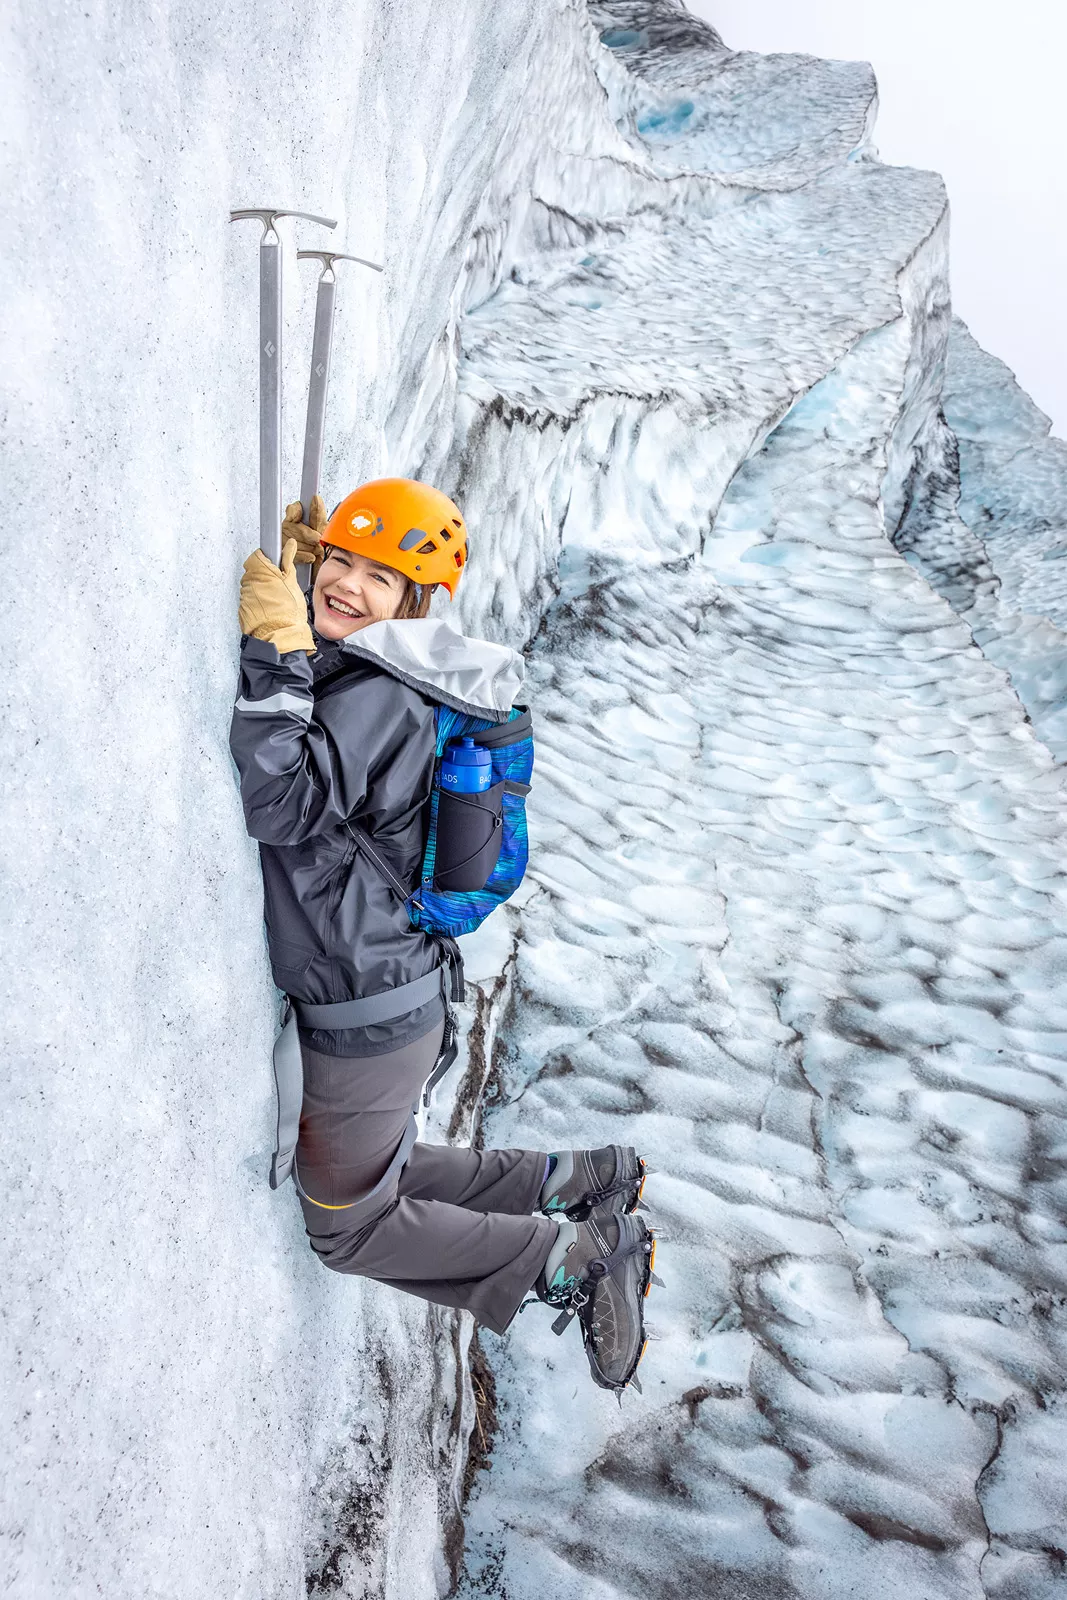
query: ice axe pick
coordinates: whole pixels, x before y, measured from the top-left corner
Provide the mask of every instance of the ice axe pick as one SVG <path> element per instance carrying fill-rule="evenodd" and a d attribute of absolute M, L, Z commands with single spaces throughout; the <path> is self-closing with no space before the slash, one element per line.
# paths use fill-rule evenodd
<path fill-rule="evenodd" d="M 379 264 L 355 255 L 327 250 L 298 250 L 298 260 L 317 259 L 323 264 L 318 284 L 300 491 L 304 519 L 309 518 L 311 499 L 319 490 L 324 434 L 325 413 L 331 361 L 336 285 L 334 263 L 339 260 L 351 260 L 379 272 L 384 268 Z M 309 587 L 312 569 L 310 565 L 300 565 L 299 572 L 304 587 Z"/>
<path fill-rule="evenodd" d="M 294 217 L 331 228 L 337 227 L 335 220 L 299 211 L 279 208 L 248 208 L 231 210 L 230 221 L 257 219 L 264 229 L 260 244 L 260 542 L 262 551 L 277 565 L 280 561 L 281 486 L 282 342 L 282 261 L 281 242 L 273 224 L 281 217 Z"/>

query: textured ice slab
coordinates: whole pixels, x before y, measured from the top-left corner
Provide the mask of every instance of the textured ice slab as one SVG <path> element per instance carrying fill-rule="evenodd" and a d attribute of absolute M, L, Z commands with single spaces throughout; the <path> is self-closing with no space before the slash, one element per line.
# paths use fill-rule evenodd
<path fill-rule="evenodd" d="M 636 150 L 665 176 L 684 171 L 706 172 L 725 184 L 768 190 L 792 188 L 866 149 L 876 100 L 874 77 L 869 64 L 828 61 L 811 57 L 730 51 L 712 29 L 680 8 L 637 0 L 606 0 L 588 7 L 600 30 L 600 40 L 614 60 L 601 59 L 600 68 L 620 127 Z"/>
<path fill-rule="evenodd" d="M 1001 1434 L 1049 1429 L 1045 1402 L 1060 1389 L 1067 1336 L 1061 1149 L 1067 1112 L 1067 1044 L 1055 1003 L 1067 953 L 1067 883 L 1062 870 L 1063 782 L 1002 674 L 983 660 L 963 626 L 886 542 L 877 494 L 907 342 L 889 329 L 870 338 L 798 406 L 733 483 L 720 516 L 753 530 L 749 580 L 717 584 L 714 545 L 698 574 L 629 573 L 559 612 L 536 656 L 540 719 L 538 897 L 524 910 L 502 1068 L 510 1107 L 492 1118 L 493 1142 L 635 1142 L 657 1170 L 648 1197 L 669 1237 L 658 1262 L 669 1287 L 649 1302 L 654 1341 L 642 1370 L 647 1396 L 618 1409 L 589 1388 L 577 1339 L 555 1344 L 531 1311 L 500 1358 L 507 1422 L 490 1486 L 475 1505 L 471 1593 L 582 1595 L 716 1590 L 838 1597 L 860 1582 L 881 1594 L 982 1595 L 979 1567 L 989 1548 L 1051 1583 L 1020 1470 L 997 1464 Z M 1057 1490 L 1042 1520 L 1062 1524 L 1066 1508 Z"/>
<path fill-rule="evenodd" d="M 906 504 L 895 504 L 891 520 L 895 543 L 966 620 L 986 655 L 1004 667 L 1042 739 L 1060 756 L 1067 750 L 1067 577 L 1059 564 L 1067 547 L 1067 444 L 1049 437 L 1049 421 L 1020 390 L 1005 365 L 981 350 L 958 319 L 950 325 L 947 299 L 928 316 L 928 344 L 945 346 L 944 360 L 932 365 L 906 408 L 907 426 L 901 427 L 912 464 Z M 939 395 L 942 409 L 931 407 Z"/>
<path fill-rule="evenodd" d="M 900 315 L 899 277 L 922 250 L 943 250 L 944 191 L 933 175 L 863 164 L 833 173 L 809 189 L 721 208 L 708 220 L 645 215 L 619 238 L 533 262 L 465 317 L 455 453 L 450 470 L 466 485 L 473 514 L 492 519 L 516 478 L 532 486 L 543 513 L 507 516 L 491 553 L 496 587 L 489 598 L 476 589 L 460 603 L 472 619 L 503 632 L 535 633 L 561 542 L 571 551 L 599 548 L 662 562 L 699 550 L 730 477 L 787 410 L 863 333 Z"/>
<path fill-rule="evenodd" d="M 536 1309 L 493 1351 L 503 1423 L 493 1466 L 472 1506 L 464 1595 L 587 1599 L 655 1594 L 794 1597 L 1050 1595 L 1059 1585 L 1067 1500 L 1047 1462 L 1067 1445 L 1062 1418 L 1067 1296 L 1062 1153 L 1067 1126 L 1067 1033 L 1058 999 L 1067 959 L 1064 778 L 969 611 L 997 597 L 999 571 L 963 518 L 992 491 L 972 453 L 963 492 L 940 409 L 948 327 L 947 260 L 930 180 L 857 163 L 786 196 L 761 196 L 693 225 L 663 210 L 588 252 L 525 265 L 462 325 L 463 475 L 492 494 L 518 462 L 533 493 L 507 527 L 520 587 L 523 551 L 561 531 L 560 592 L 531 650 L 539 730 L 533 895 L 518 917 L 496 1036 L 491 1142 L 547 1146 L 634 1141 L 656 1169 L 647 1194 L 665 1232 L 642 1398 L 616 1403 L 591 1388 L 577 1337 L 556 1342 Z M 767 366 L 812 365 L 784 406 L 743 341 L 749 298 L 759 319 L 767 282 L 805 284 L 807 240 L 818 235 L 832 315 L 799 299 L 774 320 Z M 720 45 L 664 5 L 609 7 L 633 31 L 662 20 L 675 88 L 693 67 L 694 130 Z M 718 504 L 707 462 L 731 458 L 730 423 L 746 403 L 760 421 Z M 998 442 L 1003 412 L 957 376 L 949 405 Z M 711 244 L 754 235 L 768 217 L 768 268 L 746 275 Z M 596 8 L 611 73 L 648 46 L 613 36 Z M 1002 525 L 1017 526 L 1029 500 L 1004 490 Z M 851 235 L 865 247 L 864 270 L 838 270 Z M 699 134 L 678 128 L 677 164 L 697 158 Z"/>
<path fill-rule="evenodd" d="M 1049 436 L 1050 421 L 1023 393 L 1004 364 L 982 351 L 961 323 L 955 323 L 950 337 L 944 389 L 946 420 L 959 445 L 960 515 L 981 541 L 997 583 L 995 606 L 977 606 L 973 625 L 986 653 L 1006 667 L 1040 735 L 1060 757 L 1067 753 L 1067 442 Z"/>

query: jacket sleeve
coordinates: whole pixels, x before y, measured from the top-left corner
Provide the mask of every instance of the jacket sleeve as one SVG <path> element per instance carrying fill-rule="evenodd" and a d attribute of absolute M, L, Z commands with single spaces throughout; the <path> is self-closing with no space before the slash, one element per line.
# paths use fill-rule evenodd
<path fill-rule="evenodd" d="M 242 641 L 239 685 L 230 731 L 230 749 L 238 769 L 247 830 L 254 839 L 273 845 L 293 845 L 340 823 L 359 807 L 365 796 L 371 750 L 356 728 L 340 749 L 326 728 L 314 718 L 313 675 L 309 658 L 303 650 L 280 654 L 273 644 L 246 636 Z"/>

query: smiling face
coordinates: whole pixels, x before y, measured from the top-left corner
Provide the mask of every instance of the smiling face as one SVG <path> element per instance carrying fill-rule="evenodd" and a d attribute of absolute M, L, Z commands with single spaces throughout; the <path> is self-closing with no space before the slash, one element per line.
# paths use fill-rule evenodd
<path fill-rule="evenodd" d="M 318 573 L 313 594 L 315 630 L 325 639 L 338 641 L 373 622 L 398 617 L 411 591 L 408 580 L 396 570 L 344 549 L 329 547 Z"/>

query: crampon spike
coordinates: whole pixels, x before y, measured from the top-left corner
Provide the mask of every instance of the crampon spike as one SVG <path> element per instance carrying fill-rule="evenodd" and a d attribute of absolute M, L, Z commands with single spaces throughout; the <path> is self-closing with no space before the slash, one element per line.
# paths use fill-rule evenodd
<path fill-rule="evenodd" d="M 655 1280 L 655 1275 L 653 1270 L 656 1256 L 656 1241 L 653 1237 L 652 1245 L 648 1260 L 649 1279 L 644 1291 L 646 1299 L 651 1289 L 652 1284 Z"/>
<path fill-rule="evenodd" d="M 646 1336 L 642 1344 L 641 1350 L 635 1364 L 634 1372 L 629 1381 L 627 1387 L 632 1388 L 639 1394 L 643 1395 L 643 1387 L 637 1375 L 637 1369 L 644 1357 L 648 1347 L 649 1342 L 649 1338 Z M 621 1391 L 620 1393 L 620 1403 L 621 1401 Z"/>

